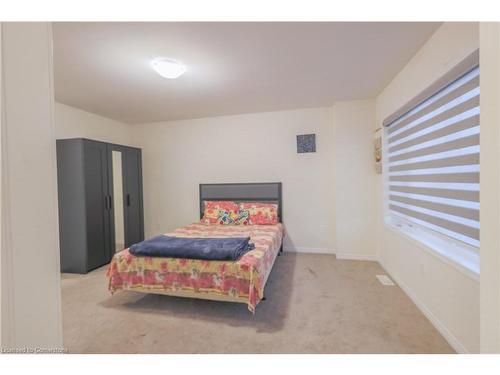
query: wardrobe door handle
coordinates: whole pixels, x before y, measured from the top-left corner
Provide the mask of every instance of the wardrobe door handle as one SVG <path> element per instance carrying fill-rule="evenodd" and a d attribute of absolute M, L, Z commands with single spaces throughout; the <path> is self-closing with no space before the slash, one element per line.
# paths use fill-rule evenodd
<path fill-rule="evenodd" d="M 127 206 L 130 206 L 130 194 L 127 194 Z"/>

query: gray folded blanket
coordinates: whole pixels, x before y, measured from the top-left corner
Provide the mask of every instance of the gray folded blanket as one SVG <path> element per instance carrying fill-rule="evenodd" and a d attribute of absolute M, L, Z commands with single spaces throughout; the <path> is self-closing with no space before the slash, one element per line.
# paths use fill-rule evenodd
<path fill-rule="evenodd" d="M 251 237 L 237 238 L 193 238 L 175 237 L 160 235 L 133 245 L 130 247 L 129 252 L 136 256 L 168 257 L 213 260 L 236 260 L 249 251 L 255 248 L 254 244 L 249 242 Z"/>

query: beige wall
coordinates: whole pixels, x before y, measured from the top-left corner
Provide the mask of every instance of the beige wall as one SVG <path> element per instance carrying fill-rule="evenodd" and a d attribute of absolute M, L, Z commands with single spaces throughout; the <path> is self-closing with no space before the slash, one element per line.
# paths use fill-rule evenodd
<path fill-rule="evenodd" d="M 336 252 L 338 258 L 375 260 L 378 254 L 375 245 L 375 228 L 376 206 L 374 158 L 373 153 L 373 130 L 375 126 L 375 104 L 373 100 L 366 100 L 362 101 L 346 101 L 336 102 L 333 107 L 333 115 L 335 150 L 335 188 L 331 193 L 335 196 Z"/>
<path fill-rule="evenodd" d="M 482 23 L 480 27 L 480 34 L 481 94 L 481 133 L 480 137 L 481 151 L 481 177 L 480 181 L 481 201 L 480 211 L 481 229 L 480 235 L 481 247 L 481 293 L 481 352 L 490 353 L 500 353 L 500 227 L 500 110 L 500 25 L 496 23 Z"/>
<path fill-rule="evenodd" d="M 375 259 L 374 232 L 375 202 L 372 145 L 375 110 L 374 101 L 347 101 L 337 103 L 332 107 L 273 112 L 138 125 L 132 126 L 132 136 L 137 145 L 143 149 L 143 164 L 146 236 L 150 236 L 171 230 L 179 226 L 198 220 L 198 184 L 202 182 L 236 182 L 283 181 L 284 216 L 287 232 L 284 249 L 288 251 L 337 253 L 339 257 L 359 259 Z M 296 154 L 296 134 L 317 133 L 317 153 Z"/>
<path fill-rule="evenodd" d="M 56 174 L 55 139 L 53 116 L 52 41 L 51 25 L 47 23 L 3 23 L 2 28 L 3 92 L 1 137 L 2 143 L 2 320 L 2 347 L 57 348 L 62 346 L 62 327 L 61 316 Z"/>
<path fill-rule="evenodd" d="M 110 119 L 85 111 L 60 103 L 55 102 L 55 113 L 56 135 L 57 139 L 68 138 L 85 138 L 97 140 L 105 142 L 127 145 L 131 145 L 132 141 L 131 136 L 131 125 L 123 123 Z"/>
<path fill-rule="evenodd" d="M 333 253 L 335 249 L 339 257 L 362 259 L 374 259 L 377 253 L 373 245 L 375 206 L 373 185 L 375 176 L 373 168 L 372 133 L 375 114 L 374 100 L 337 102 L 333 107 L 294 110 L 138 125 L 126 125 L 56 102 L 56 122 L 57 138 L 82 137 L 133 145 L 143 148 L 144 187 L 146 236 L 167 231 L 198 219 L 198 186 L 199 182 L 252 181 L 282 181 L 284 185 L 284 214 L 288 232 L 286 247 L 288 251 L 321 252 Z M 317 133 L 318 151 L 314 154 L 296 154 L 296 134 Z"/>
<path fill-rule="evenodd" d="M 285 245 L 286 251 L 333 252 L 335 244 L 334 178 L 334 148 L 332 118 L 332 109 L 328 107 L 219 117 L 138 125 L 133 126 L 133 139 L 143 150 L 143 164 L 146 236 L 151 236 L 199 220 L 198 195 L 198 184 L 216 182 L 266 182 L 281 181 L 283 185 L 283 210 L 287 231 Z M 296 134 L 317 133 L 317 153 L 296 154 Z"/>
<path fill-rule="evenodd" d="M 419 245 L 386 226 L 383 222 L 382 202 L 383 182 L 379 175 L 377 186 L 378 218 L 377 239 L 381 264 L 415 302 L 457 351 L 479 352 L 479 285 L 478 278 L 455 267 L 437 256 L 431 251 Z M 432 83 L 479 46 L 479 28 L 477 23 L 444 23 L 378 97 L 376 103 L 377 127 L 381 125 L 383 119 Z"/>

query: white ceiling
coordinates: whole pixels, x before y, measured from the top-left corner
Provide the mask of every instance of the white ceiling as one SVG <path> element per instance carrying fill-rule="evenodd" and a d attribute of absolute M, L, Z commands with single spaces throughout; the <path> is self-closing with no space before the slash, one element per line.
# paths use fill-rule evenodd
<path fill-rule="evenodd" d="M 386 86 L 437 28 L 439 23 L 174 23 L 110 23 L 54 23 L 54 38 L 55 93 L 57 101 L 127 123 L 138 123 L 330 105 L 339 100 L 373 98 Z M 158 55 L 183 61 L 189 70 L 178 79 L 168 80 L 161 77 L 150 68 L 150 60 Z"/>

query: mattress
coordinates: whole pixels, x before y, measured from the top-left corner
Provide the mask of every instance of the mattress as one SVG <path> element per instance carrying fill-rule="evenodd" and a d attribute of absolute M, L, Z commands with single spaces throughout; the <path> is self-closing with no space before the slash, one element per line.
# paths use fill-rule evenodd
<path fill-rule="evenodd" d="M 223 261 L 175 258 L 133 256 L 127 248 L 115 254 L 107 270 L 108 288 L 112 294 L 120 290 L 129 290 L 156 293 L 175 294 L 197 298 L 224 299 L 247 303 L 248 308 L 251 312 L 255 312 L 255 308 L 264 295 L 264 287 L 282 243 L 283 233 L 283 224 L 269 225 L 209 225 L 201 223 L 195 223 L 166 234 L 170 236 L 185 237 L 202 237 L 206 238 L 223 237 L 250 237 L 256 248 L 244 254 L 238 261 Z"/>

